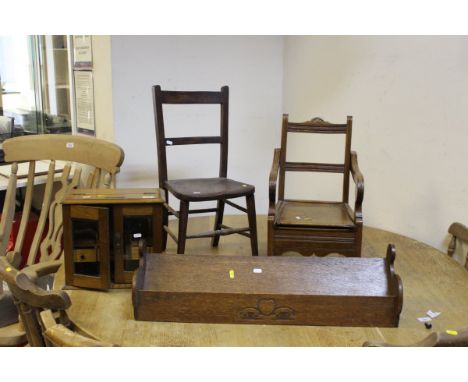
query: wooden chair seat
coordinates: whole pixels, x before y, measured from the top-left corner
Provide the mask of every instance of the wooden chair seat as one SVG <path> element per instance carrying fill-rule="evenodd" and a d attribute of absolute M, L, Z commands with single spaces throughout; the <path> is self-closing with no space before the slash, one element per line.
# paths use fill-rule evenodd
<path fill-rule="evenodd" d="M 28 342 L 27 336 L 24 328 L 21 323 L 17 322 L 17 323 L 0 328 L 0 347 L 6 347 L 23 346 L 27 344 Z M 17 317 L 19 312 L 16 312 Z"/>
<path fill-rule="evenodd" d="M 354 223 L 345 203 L 337 202 L 314 202 L 314 203 L 298 201 L 281 201 L 277 203 L 277 208 L 275 224 L 281 226 L 295 226 L 337 228 L 350 228 L 354 227 Z"/>
<path fill-rule="evenodd" d="M 227 178 L 219 178 L 204 178 L 188 179 L 168 180 L 165 182 L 165 186 L 173 195 L 179 199 L 187 201 L 196 201 L 219 200 L 230 198 L 243 197 L 254 193 L 256 187 L 244 183 L 235 181 Z"/>

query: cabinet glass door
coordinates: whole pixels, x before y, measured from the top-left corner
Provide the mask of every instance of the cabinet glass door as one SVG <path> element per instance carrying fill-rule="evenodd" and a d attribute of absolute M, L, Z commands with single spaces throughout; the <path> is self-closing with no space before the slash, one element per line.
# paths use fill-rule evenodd
<path fill-rule="evenodd" d="M 99 222 L 94 220 L 73 218 L 72 221 L 72 231 L 74 274 L 99 277 L 100 269 L 101 258 L 99 242 Z"/>
<path fill-rule="evenodd" d="M 132 282 L 133 272 L 139 267 L 140 253 L 140 242 L 145 244 L 143 251 L 149 253 L 153 252 L 154 244 L 154 208 L 149 206 L 120 206 L 115 208 L 114 213 L 114 230 L 115 240 L 114 245 L 115 267 L 115 282 L 128 284 Z"/>
<path fill-rule="evenodd" d="M 109 211 L 106 207 L 83 206 L 64 206 L 63 212 L 64 216 L 64 237 L 66 272 L 66 284 L 74 286 L 101 289 L 107 289 L 110 283 L 109 234 Z"/>
<path fill-rule="evenodd" d="M 140 251 L 139 248 L 140 240 L 144 240 L 146 247 L 146 252 L 151 251 L 152 247 L 152 216 L 123 216 L 123 245 L 124 243 L 123 252 L 123 267 L 124 271 L 133 271 L 138 268 L 140 255 L 139 256 Z"/>

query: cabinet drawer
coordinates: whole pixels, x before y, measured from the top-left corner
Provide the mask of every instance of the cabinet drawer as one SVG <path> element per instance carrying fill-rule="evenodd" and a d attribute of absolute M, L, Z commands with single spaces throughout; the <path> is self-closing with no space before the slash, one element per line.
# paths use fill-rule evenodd
<path fill-rule="evenodd" d="M 97 250 L 93 248 L 89 248 L 91 249 L 77 249 L 73 250 L 74 262 L 96 262 L 97 260 Z"/>

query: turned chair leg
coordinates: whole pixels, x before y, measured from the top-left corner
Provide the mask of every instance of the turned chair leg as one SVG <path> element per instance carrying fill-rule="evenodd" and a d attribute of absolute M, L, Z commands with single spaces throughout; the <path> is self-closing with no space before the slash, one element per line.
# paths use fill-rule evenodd
<path fill-rule="evenodd" d="M 257 235 L 256 216 L 255 203 L 254 194 L 246 196 L 247 211 L 248 215 L 249 226 L 251 246 L 252 256 L 258 256 L 258 248 Z"/>
<path fill-rule="evenodd" d="M 274 242 L 273 237 L 274 239 L 274 225 L 273 218 L 272 216 L 268 216 L 267 227 L 267 256 L 273 256 L 274 254 L 274 248 L 273 246 Z"/>
<path fill-rule="evenodd" d="M 163 221 L 162 226 L 163 224 L 162 237 L 161 235 L 162 240 L 161 245 L 161 250 L 162 252 L 166 250 L 167 244 L 168 233 L 167 232 L 164 228 L 164 226 L 167 226 L 169 229 L 169 225 L 168 212 L 167 208 L 163 208 L 162 221 Z"/>
<path fill-rule="evenodd" d="M 361 257 L 362 243 L 362 225 L 361 225 L 356 228 L 355 239 L 356 243 L 355 244 L 355 252 L 354 256 L 357 257 Z"/>
<path fill-rule="evenodd" d="M 214 230 L 220 230 L 223 220 L 224 208 L 225 204 L 224 200 L 219 200 L 217 203 L 217 209 L 216 213 L 214 226 Z M 216 235 L 212 237 L 212 239 L 211 243 L 212 247 L 217 247 L 219 243 L 220 237 L 220 235 Z"/>
<path fill-rule="evenodd" d="M 180 200 L 179 217 L 179 224 L 178 237 L 177 250 L 177 254 L 184 254 L 185 248 L 186 237 L 188 220 L 189 206 L 189 202 L 184 201 Z"/>

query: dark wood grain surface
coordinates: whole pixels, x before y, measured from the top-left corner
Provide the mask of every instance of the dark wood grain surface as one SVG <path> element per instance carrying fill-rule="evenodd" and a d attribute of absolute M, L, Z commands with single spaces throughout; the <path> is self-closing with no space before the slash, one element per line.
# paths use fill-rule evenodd
<path fill-rule="evenodd" d="M 362 259 L 335 257 L 320 258 L 314 257 L 309 258 L 297 257 L 254 257 L 197 255 L 185 256 L 155 255 L 147 254 L 146 273 L 152 277 L 145 277 L 143 286 L 145 290 L 182 292 L 282 294 L 342 295 L 367 296 L 382 296 L 388 293 L 387 286 L 388 282 L 385 271 L 385 261 L 381 258 Z M 254 269 L 260 269 L 262 273 L 255 273 Z M 230 278 L 231 269 L 234 273 L 234 277 Z"/>
<path fill-rule="evenodd" d="M 274 324 L 289 325 L 370 326 L 392 327 L 398 325 L 403 295 L 401 282 L 393 272 L 394 249 L 389 247 L 389 255 L 386 259 L 378 258 L 369 259 L 359 258 L 299 258 L 295 257 L 271 258 L 200 255 L 181 256 L 162 254 L 147 254 L 140 260 L 140 269 L 135 273 L 132 297 L 136 320 L 182 322 Z"/>
<path fill-rule="evenodd" d="M 225 178 L 197 178 L 193 179 L 179 179 L 166 181 L 164 185 L 171 193 L 179 199 L 187 201 L 197 201 L 220 200 L 224 200 L 228 198 L 244 197 L 254 193 L 255 187 L 251 185 Z"/>
<path fill-rule="evenodd" d="M 314 203 L 297 201 L 278 201 L 276 220 L 274 224 L 289 226 L 307 226 L 345 228 L 352 228 L 354 225 L 352 218 L 345 203 L 337 202 L 318 202 Z"/>

